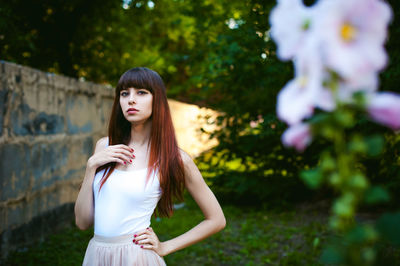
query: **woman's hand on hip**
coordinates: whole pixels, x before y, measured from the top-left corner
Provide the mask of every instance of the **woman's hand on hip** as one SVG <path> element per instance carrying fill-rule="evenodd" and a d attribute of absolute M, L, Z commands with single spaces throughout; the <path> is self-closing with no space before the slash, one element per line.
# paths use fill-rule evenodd
<path fill-rule="evenodd" d="M 131 163 L 133 158 L 134 158 L 133 149 L 123 144 L 120 144 L 116 145 L 111 145 L 98 152 L 97 152 L 90 157 L 88 161 L 88 167 L 92 167 L 97 169 L 99 167 L 108 163 L 113 162 L 124 164 Z"/>
<path fill-rule="evenodd" d="M 155 251 L 160 257 L 167 255 L 165 251 L 164 245 L 159 240 L 157 236 L 151 227 L 148 227 L 148 228 L 134 235 L 134 240 L 135 244 L 139 245 L 141 248 Z"/>

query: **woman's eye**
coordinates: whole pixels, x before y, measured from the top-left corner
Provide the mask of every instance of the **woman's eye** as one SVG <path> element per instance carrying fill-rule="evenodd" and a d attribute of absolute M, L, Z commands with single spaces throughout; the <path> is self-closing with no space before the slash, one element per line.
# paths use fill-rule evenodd
<path fill-rule="evenodd" d="M 121 92 L 121 94 L 119 95 L 123 96 L 127 96 L 128 94 L 128 92 Z"/>
<path fill-rule="evenodd" d="M 143 94 L 147 94 L 147 91 L 143 90 L 141 90 L 137 92 L 139 93 L 137 94 L 145 95 Z"/>

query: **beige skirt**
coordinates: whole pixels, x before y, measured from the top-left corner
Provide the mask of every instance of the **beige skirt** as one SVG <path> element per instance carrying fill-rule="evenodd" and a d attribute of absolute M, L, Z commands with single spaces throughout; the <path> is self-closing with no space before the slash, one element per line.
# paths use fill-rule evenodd
<path fill-rule="evenodd" d="M 124 266 L 128 265 L 131 266 L 162 266 L 166 265 L 165 260 L 152 250 L 141 249 L 140 246 L 133 243 L 133 235 L 125 235 L 114 237 L 104 237 L 96 235 L 89 242 L 82 266 Z"/>

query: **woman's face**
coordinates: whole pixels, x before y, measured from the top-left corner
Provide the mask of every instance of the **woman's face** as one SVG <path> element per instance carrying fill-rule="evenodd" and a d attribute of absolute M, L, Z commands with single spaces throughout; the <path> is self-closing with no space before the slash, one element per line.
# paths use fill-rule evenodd
<path fill-rule="evenodd" d="M 146 122 L 151 116 L 152 112 L 152 106 L 153 96 L 149 90 L 145 89 L 130 88 L 128 89 L 120 91 L 120 105 L 124 116 L 130 123 L 134 124 L 138 124 Z"/>

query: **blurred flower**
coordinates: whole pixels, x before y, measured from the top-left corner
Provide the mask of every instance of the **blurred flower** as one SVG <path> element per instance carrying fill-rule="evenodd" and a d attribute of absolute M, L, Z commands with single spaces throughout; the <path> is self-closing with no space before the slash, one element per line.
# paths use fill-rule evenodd
<path fill-rule="evenodd" d="M 377 90 L 378 84 L 378 73 L 371 73 L 368 75 L 360 76 L 356 82 L 359 86 L 357 88 L 357 85 L 352 83 L 349 81 L 341 80 L 338 84 L 337 95 L 337 100 L 341 101 L 342 102 L 350 103 L 353 101 L 353 97 L 354 93 L 361 91 L 367 94 L 373 93 Z"/>
<path fill-rule="evenodd" d="M 400 130 L 400 95 L 398 94 L 387 92 L 377 93 L 370 96 L 367 106 L 367 110 L 372 119 L 379 123 L 384 125 L 394 130 Z"/>
<path fill-rule="evenodd" d="M 283 133 L 282 137 L 282 141 L 285 146 L 289 147 L 293 147 L 297 149 L 299 151 L 304 151 L 307 146 L 311 143 L 312 139 L 311 132 L 309 124 L 303 123 L 299 123 L 301 124 L 297 124 L 290 127 Z"/>
<path fill-rule="evenodd" d="M 253 128 L 257 127 L 258 125 L 259 124 L 255 121 L 250 121 L 250 127 Z"/>
<path fill-rule="evenodd" d="M 302 0 L 278 0 L 278 4 L 271 12 L 270 18 L 271 30 L 271 36 L 276 42 L 278 44 L 277 49 L 278 57 L 282 60 L 288 60 L 294 57 L 300 47 L 302 47 L 305 36 L 311 25 L 311 13 L 312 9 L 304 6 Z"/>
<path fill-rule="evenodd" d="M 378 0 L 321 0 L 315 7 L 315 30 L 314 34 L 320 38 L 324 63 L 331 69 L 339 74 L 349 88 L 364 89 L 376 89 L 378 82 L 377 72 L 383 69 L 387 62 L 387 56 L 383 45 L 387 35 L 387 27 L 392 15 L 389 5 L 382 1 Z"/>
<path fill-rule="evenodd" d="M 256 128 L 259 124 L 264 122 L 263 116 L 262 115 L 258 115 L 257 118 L 257 120 L 254 120 L 250 121 L 250 127 L 252 128 Z"/>
<path fill-rule="evenodd" d="M 299 54 L 294 61 L 295 71 L 296 75 L 294 79 L 288 82 L 278 95 L 277 104 L 277 113 L 279 118 L 290 125 L 296 124 L 309 117 L 313 114 L 315 106 L 327 111 L 333 110 L 335 102 L 329 89 L 322 88 L 323 69 L 321 63 L 320 58 L 313 55 L 316 43 L 310 39 L 305 43 L 303 47 L 299 49 Z"/>
<path fill-rule="evenodd" d="M 285 87 L 280 91 L 278 95 L 277 108 L 277 114 L 280 119 L 284 121 L 290 125 L 296 124 L 300 122 L 305 118 L 309 117 L 313 114 L 314 106 L 314 100 L 316 93 L 315 85 L 315 81 L 311 80 L 309 76 L 298 76 L 293 80 L 289 81 Z"/>

